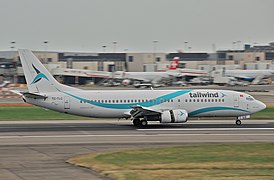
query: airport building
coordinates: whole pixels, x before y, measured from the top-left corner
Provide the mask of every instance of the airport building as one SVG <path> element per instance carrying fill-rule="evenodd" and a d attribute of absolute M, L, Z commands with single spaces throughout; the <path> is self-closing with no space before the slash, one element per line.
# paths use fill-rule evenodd
<path fill-rule="evenodd" d="M 105 72 L 126 71 L 132 72 L 157 71 L 163 71 L 168 69 L 171 60 L 175 57 L 180 57 L 179 68 L 183 68 L 204 70 L 209 72 L 218 69 L 268 69 L 274 58 L 274 43 L 264 46 L 257 45 L 252 47 L 246 44 L 244 50 L 220 50 L 215 53 L 199 53 L 195 52 L 181 53 L 183 52 L 175 53 L 94 53 L 69 52 L 39 51 L 35 51 L 34 53 L 49 70 L 62 81 L 69 84 L 74 83 L 85 84 L 87 81 L 98 82 L 106 75 Z M 24 83 L 24 76 L 19 57 L 17 51 L 0 51 L 0 81 L 7 79 L 13 82 Z M 91 72 L 93 71 L 102 71 L 102 77 L 88 77 L 86 72 Z M 75 71 L 67 71 L 67 69 L 72 69 Z M 77 70 L 86 70 L 82 71 L 77 72 Z"/>

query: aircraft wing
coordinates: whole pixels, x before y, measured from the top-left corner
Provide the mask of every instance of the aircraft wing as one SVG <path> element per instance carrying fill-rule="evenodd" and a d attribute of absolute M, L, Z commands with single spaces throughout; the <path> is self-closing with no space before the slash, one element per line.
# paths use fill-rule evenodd
<path fill-rule="evenodd" d="M 157 115 L 161 113 L 160 111 L 155 110 L 148 108 L 140 106 L 133 106 L 131 112 L 130 110 L 130 115 L 134 118 L 143 117 L 141 116 L 147 115 L 145 116 L 153 115 Z"/>

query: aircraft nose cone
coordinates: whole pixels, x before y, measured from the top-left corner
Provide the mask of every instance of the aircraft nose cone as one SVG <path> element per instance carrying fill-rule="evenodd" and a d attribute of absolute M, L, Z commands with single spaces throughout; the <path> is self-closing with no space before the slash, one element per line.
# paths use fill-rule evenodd
<path fill-rule="evenodd" d="M 259 104 L 260 110 L 264 110 L 266 107 L 266 105 L 262 102 L 259 101 Z"/>

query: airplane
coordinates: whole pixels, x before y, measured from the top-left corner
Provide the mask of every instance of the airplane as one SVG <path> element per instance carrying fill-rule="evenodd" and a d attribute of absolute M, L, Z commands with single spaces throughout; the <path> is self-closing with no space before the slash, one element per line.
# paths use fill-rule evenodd
<path fill-rule="evenodd" d="M 195 77 L 199 76 L 203 76 L 207 75 L 207 72 L 201 70 L 191 69 L 179 69 L 178 67 L 179 61 L 179 57 L 174 57 L 169 66 L 169 67 L 166 71 L 154 72 L 128 72 L 118 71 L 114 73 L 114 78 L 119 79 L 123 79 L 122 84 L 126 85 L 130 84 L 131 80 L 138 81 L 146 82 L 146 83 L 150 82 L 155 85 L 162 80 L 171 78 L 187 76 Z"/>
<path fill-rule="evenodd" d="M 224 70 L 223 72 L 224 76 L 233 77 L 235 77 L 237 79 L 250 82 L 253 84 L 257 84 L 263 79 L 268 78 L 274 76 L 274 64 L 272 63 L 270 67 L 270 69 L 266 70 Z"/>
<path fill-rule="evenodd" d="M 148 126 L 148 121 L 158 121 L 161 123 L 185 123 L 189 117 L 236 117 L 236 124 L 241 125 L 241 119 L 248 118 L 249 116 L 266 108 L 265 104 L 244 93 L 226 90 L 200 89 L 190 90 L 185 89 L 179 90 L 90 90 L 82 90 L 59 83 L 48 71 L 30 50 L 19 50 L 19 53 L 27 83 L 28 92 L 12 91 L 21 95 L 24 101 L 31 104 L 48 109 L 64 113 L 82 116 L 102 118 L 122 118 L 131 119 L 134 125 L 140 127 Z"/>

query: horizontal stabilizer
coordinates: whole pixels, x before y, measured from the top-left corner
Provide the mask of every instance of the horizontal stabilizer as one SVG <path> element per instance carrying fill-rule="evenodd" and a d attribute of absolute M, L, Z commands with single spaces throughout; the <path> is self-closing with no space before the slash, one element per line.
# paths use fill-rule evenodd
<path fill-rule="evenodd" d="M 39 94 L 37 93 L 33 93 L 25 92 L 23 93 L 22 93 L 24 97 L 29 98 L 44 99 L 48 98 L 47 97 L 46 95 Z"/>
<path fill-rule="evenodd" d="M 45 99 L 48 97 L 46 95 L 35 93 L 26 92 L 22 92 L 15 90 L 9 90 L 12 92 L 19 95 L 23 96 L 27 98 L 32 98 L 41 99 Z"/>

